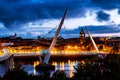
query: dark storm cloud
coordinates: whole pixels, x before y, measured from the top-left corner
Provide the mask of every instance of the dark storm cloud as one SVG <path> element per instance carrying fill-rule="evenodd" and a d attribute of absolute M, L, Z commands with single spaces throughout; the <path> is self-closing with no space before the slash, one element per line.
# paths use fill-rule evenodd
<path fill-rule="evenodd" d="M 68 18 L 85 17 L 86 15 L 87 10 L 90 8 L 99 8 L 99 7 L 103 9 L 111 9 L 118 8 L 120 4 L 120 0 L 0 0 L 0 22 L 2 22 L 5 26 L 6 27 L 10 28 L 11 27 L 15 27 L 21 24 L 22 24 L 26 23 L 30 21 L 34 21 L 40 19 L 60 18 L 63 14 L 65 8 L 69 8 L 69 10 L 67 14 L 67 18 Z M 109 19 L 107 14 L 98 13 L 98 19 L 106 21 Z M 102 16 L 102 14 L 105 17 L 104 19 Z"/>
<path fill-rule="evenodd" d="M 68 7 L 69 9 L 69 13 L 68 11 L 69 15 L 66 17 L 70 18 L 69 17 L 75 18 L 73 17 L 85 17 L 86 10 L 87 9 L 83 8 L 83 1 L 79 0 L 74 0 L 76 1 L 70 0 L 65 1 L 60 0 L 56 1 L 58 0 L 45 0 L 45 1 L 41 3 L 40 1 L 39 3 L 40 0 L 37 1 L 39 2 L 34 2 L 34 0 L 33 1 L 33 2 L 29 0 L 1 0 L 0 3 L 0 22 L 2 22 L 5 26 L 6 27 L 11 28 L 9 27 L 13 27 L 19 24 L 40 19 L 57 18 L 61 18 L 61 17 L 63 13 L 65 8 Z"/>
<path fill-rule="evenodd" d="M 101 25 L 97 26 L 91 25 L 92 26 L 87 26 L 87 27 L 91 34 L 95 33 L 93 34 L 102 33 L 116 33 L 120 31 L 120 28 L 119 27 L 115 28 L 114 26 L 105 25 Z M 66 32 L 69 34 L 73 33 L 78 34 L 81 30 L 83 28 L 85 32 L 86 33 L 87 33 L 86 30 L 85 26 L 81 26 L 73 30 L 67 30 Z"/>
<path fill-rule="evenodd" d="M 110 15 L 102 11 L 98 11 L 100 12 L 97 12 L 97 17 L 96 17 L 98 21 L 106 21 L 110 20 Z"/>
<path fill-rule="evenodd" d="M 91 26 L 87 26 L 87 27 L 91 34 L 102 34 L 107 33 L 105 34 L 110 33 L 119 33 L 120 29 L 119 27 L 115 28 L 114 26 L 104 25 L 95 26 L 93 25 L 89 25 Z M 82 28 L 83 28 L 85 33 L 87 34 L 87 32 L 85 26 L 81 26 L 77 28 L 72 30 L 65 30 L 67 31 L 61 30 L 62 31 L 63 31 L 61 35 L 61 36 L 65 37 L 63 36 L 66 36 L 66 38 L 79 37 L 79 34 Z M 75 35 L 70 35 L 73 33 Z M 62 36 L 62 34 L 63 34 L 63 35 Z"/>
<path fill-rule="evenodd" d="M 100 7 L 100 8 L 108 10 L 119 8 L 120 8 L 120 0 L 91 0 L 91 4 L 94 4 L 92 6 Z"/>

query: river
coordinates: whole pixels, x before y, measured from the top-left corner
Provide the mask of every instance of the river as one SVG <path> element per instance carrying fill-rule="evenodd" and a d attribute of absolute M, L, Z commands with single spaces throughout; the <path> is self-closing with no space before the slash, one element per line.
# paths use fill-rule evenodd
<path fill-rule="evenodd" d="M 75 70 L 73 66 L 77 65 L 79 61 L 75 60 L 71 60 L 73 61 L 70 60 L 66 61 L 51 61 L 50 64 L 55 65 L 55 70 L 53 71 L 51 71 L 51 77 L 53 73 L 58 70 L 64 70 L 66 74 L 67 77 L 72 77 L 74 74 Z M 24 66 L 24 70 L 29 74 L 38 75 L 39 73 L 35 70 L 35 66 L 40 63 L 38 62 L 40 61 L 36 61 L 32 62 L 26 62 L 28 63 L 24 62 L 20 62 L 18 63 L 22 65 L 23 68 Z M 3 76 L 5 71 L 5 65 L 0 65 L 0 75 Z"/>

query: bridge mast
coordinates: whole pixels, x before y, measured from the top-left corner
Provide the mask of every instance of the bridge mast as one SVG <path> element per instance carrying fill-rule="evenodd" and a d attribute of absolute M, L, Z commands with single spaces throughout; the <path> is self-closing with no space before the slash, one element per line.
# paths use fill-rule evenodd
<path fill-rule="evenodd" d="M 57 30 L 55 35 L 49 48 L 47 53 L 46 54 L 44 58 L 44 63 L 48 64 L 50 57 L 50 52 L 53 48 L 57 40 L 57 38 L 61 29 L 62 26 L 64 22 L 65 16 L 66 18 L 67 9 L 68 8 L 66 8 L 63 16 Z"/>
<path fill-rule="evenodd" d="M 88 30 L 88 28 L 86 26 L 86 30 L 90 38 L 95 49 L 98 54 L 99 51 L 94 40 L 93 40 L 92 36 Z"/>

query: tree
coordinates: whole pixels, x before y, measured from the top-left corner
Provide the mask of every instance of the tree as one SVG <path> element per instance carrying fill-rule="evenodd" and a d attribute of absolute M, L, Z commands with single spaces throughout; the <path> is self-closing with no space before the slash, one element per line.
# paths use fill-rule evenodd
<path fill-rule="evenodd" d="M 58 71 L 54 72 L 53 76 L 50 78 L 53 80 L 66 80 L 67 79 L 65 71 Z"/>
<path fill-rule="evenodd" d="M 74 67 L 76 71 L 74 74 L 73 79 L 76 80 L 120 80 L 120 64 L 117 58 L 118 55 L 112 54 L 108 55 L 107 56 L 107 57 L 102 59 L 87 61 L 83 62 L 85 63 L 80 62 L 79 64 Z M 115 58 L 110 58 L 113 57 Z"/>
<path fill-rule="evenodd" d="M 4 76 L 3 79 L 6 80 L 28 80 L 28 76 L 27 72 L 23 71 L 25 70 L 19 69 L 11 69 L 13 70 L 9 70 Z"/>

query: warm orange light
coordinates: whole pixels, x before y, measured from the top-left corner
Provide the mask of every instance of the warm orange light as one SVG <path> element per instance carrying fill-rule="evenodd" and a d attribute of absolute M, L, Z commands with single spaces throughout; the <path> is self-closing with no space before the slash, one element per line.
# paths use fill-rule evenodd
<path fill-rule="evenodd" d="M 77 45 L 73 48 L 77 49 L 79 47 Z"/>
<path fill-rule="evenodd" d="M 68 49 L 72 48 L 70 47 L 72 46 L 67 46 Z"/>

